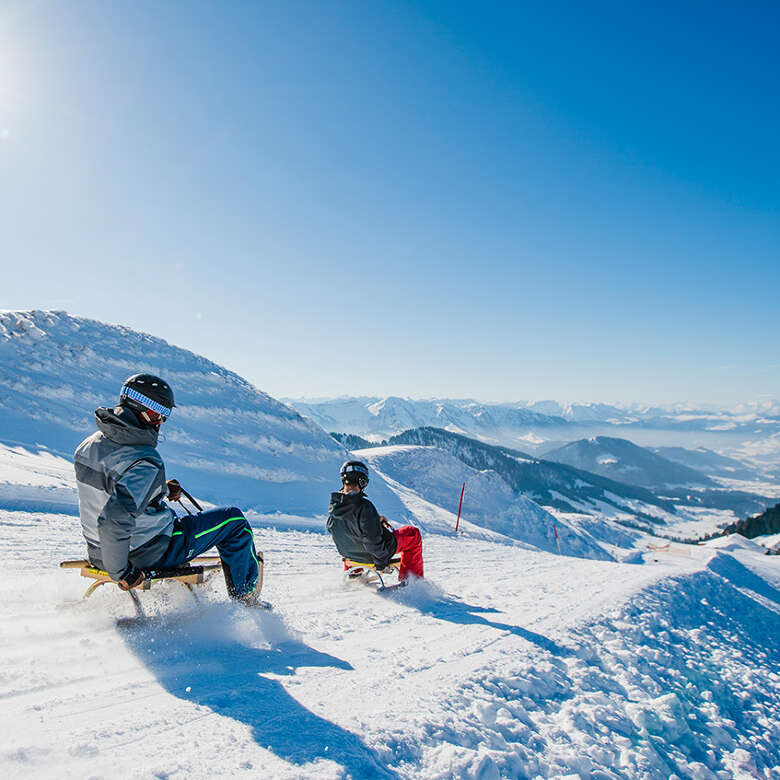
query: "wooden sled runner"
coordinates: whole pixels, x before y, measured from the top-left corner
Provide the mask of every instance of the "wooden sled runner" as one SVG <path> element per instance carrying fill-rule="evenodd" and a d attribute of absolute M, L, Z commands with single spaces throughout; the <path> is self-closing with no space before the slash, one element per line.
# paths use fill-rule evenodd
<path fill-rule="evenodd" d="M 145 571 L 145 582 L 138 588 L 127 591 L 140 618 L 144 616 L 141 602 L 136 590 L 149 590 L 153 582 L 168 580 L 180 582 L 197 598 L 193 586 L 207 583 L 213 578 L 221 567 L 221 559 L 216 556 L 200 556 L 181 566 L 167 569 Z M 78 568 L 82 577 L 94 580 L 88 587 L 83 596 L 82 601 L 88 599 L 99 587 L 108 583 L 115 583 L 108 573 L 95 567 L 87 560 L 72 560 L 60 562 L 60 568 Z M 262 563 L 260 569 L 260 583 L 262 580 Z M 263 559 L 258 555 L 259 561 Z"/>
<path fill-rule="evenodd" d="M 392 569 L 397 572 L 400 568 L 400 558 L 395 558 L 391 559 L 386 569 L 382 571 L 377 570 L 373 563 L 363 563 L 346 558 L 342 558 L 345 568 L 344 576 L 346 581 L 357 581 L 367 584 L 379 584 L 378 590 L 386 590 L 392 587 L 397 587 L 400 585 L 387 585 L 382 575 Z"/>
<path fill-rule="evenodd" d="M 176 581 L 184 585 L 198 601 L 198 596 L 193 586 L 207 584 L 222 568 L 221 558 L 217 556 L 199 556 L 182 565 L 173 568 L 144 571 L 145 579 L 143 584 L 137 588 L 126 591 L 131 598 L 139 617 L 143 618 L 144 614 L 137 591 L 150 589 L 153 583 L 168 580 Z M 108 583 L 116 583 L 107 572 L 99 569 L 85 559 L 60 562 L 60 568 L 79 569 L 82 577 L 94 580 L 89 586 L 82 597 L 82 601 L 87 600 L 99 587 Z M 258 568 L 257 592 L 263 588 L 263 553 L 257 550 Z M 264 602 L 258 602 L 259 607 L 271 608 Z"/>

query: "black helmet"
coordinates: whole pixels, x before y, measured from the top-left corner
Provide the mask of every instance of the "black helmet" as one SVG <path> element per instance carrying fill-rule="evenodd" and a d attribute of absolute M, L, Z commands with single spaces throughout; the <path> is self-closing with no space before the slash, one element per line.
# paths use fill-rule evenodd
<path fill-rule="evenodd" d="M 357 461 L 347 461 L 341 466 L 340 475 L 343 484 L 357 484 L 361 490 L 365 489 L 369 482 L 369 469 L 363 462 Z"/>
<path fill-rule="evenodd" d="M 167 418 L 171 415 L 172 409 L 175 405 L 173 392 L 169 384 L 159 377 L 148 374 L 137 374 L 130 377 L 125 381 L 120 393 L 120 404 L 139 411 L 151 410 Z"/>

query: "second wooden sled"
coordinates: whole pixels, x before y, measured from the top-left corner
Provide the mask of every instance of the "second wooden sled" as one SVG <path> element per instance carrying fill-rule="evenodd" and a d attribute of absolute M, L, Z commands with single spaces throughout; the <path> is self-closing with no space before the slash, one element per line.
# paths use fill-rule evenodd
<path fill-rule="evenodd" d="M 364 563 L 352 560 L 348 558 L 342 558 L 345 568 L 344 576 L 346 581 L 359 581 L 365 584 L 379 584 L 379 590 L 385 590 L 392 586 L 386 585 L 382 575 L 388 571 L 388 569 L 393 569 L 397 572 L 400 568 L 400 558 L 394 558 L 390 560 L 386 569 L 382 571 L 377 570 L 373 563 Z"/>

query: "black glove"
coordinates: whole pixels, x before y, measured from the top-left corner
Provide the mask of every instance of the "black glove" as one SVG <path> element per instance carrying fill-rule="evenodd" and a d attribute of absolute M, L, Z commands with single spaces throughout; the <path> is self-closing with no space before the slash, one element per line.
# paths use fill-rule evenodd
<path fill-rule="evenodd" d="M 182 489 L 180 483 L 175 479 L 167 480 L 168 495 L 167 497 L 172 501 L 178 501 L 181 497 L 182 493 Z"/>
<path fill-rule="evenodd" d="M 375 561 L 375 570 L 383 574 L 389 565 L 389 561 L 382 563 Z"/>
<path fill-rule="evenodd" d="M 125 571 L 117 582 L 118 587 L 123 590 L 126 591 L 136 588 L 143 584 L 144 580 L 144 573 L 131 564 Z"/>

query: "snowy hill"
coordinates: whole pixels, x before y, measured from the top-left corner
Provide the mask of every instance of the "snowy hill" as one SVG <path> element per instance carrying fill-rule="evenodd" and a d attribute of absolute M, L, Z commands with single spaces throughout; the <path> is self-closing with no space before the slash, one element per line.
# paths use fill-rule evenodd
<path fill-rule="evenodd" d="M 685 465 L 702 473 L 715 477 L 721 477 L 740 480 L 753 480 L 757 478 L 757 470 L 736 459 L 727 457 L 705 448 L 699 448 L 692 450 L 679 447 L 658 447 L 655 452 L 668 460 Z"/>
<path fill-rule="evenodd" d="M 396 445 L 359 450 L 354 453 L 384 476 L 406 486 L 428 501 L 438 505 L 456 516 L 460 499 L 461 487 L 465 483 L 465 488 L 461 527 L 466 523 L 473 523 L 476 527 L 488 529 L 541 550 L 555 552 L 559 549 L 555 536 L 557 531 L 563 554 L 605 560 L 613 558 L 599 543 L 588 534 L 567 521 L 554 516 L 523 495 L 516 495 L 505 480 L 493 470 L 476 470 L 443 450 L 430 446 Z M 452 524 L 446 530 L 454 529 Z"/>
<path fill-rule="evenodd" d="M 774 535 L 780 532 L 780 503 L 758 515 L 741 519 L 724 529 L 725 533 L 735 533 L 750 539 L 760 536 Z"/>
<path fill-rule="evenodd" d="M 652 489 L 686 485 L 714 487 L 715 483 L 700 472 L 678 463 L 673 462 L 645 448 L 640 447 L 625 439 L 599 436 L 588 439 L 582 439 L 552 450 L 545 451 L 545 459 L 562 463 L 618 481 Z"/>
<path fill-rule="evenodd" d="M 268 514 L 279 513 L 308 516 L 327 513 L 328 493 L 339 486 L 338 469 L 348 454 L 318 426 L 233 373 L 205 359 L 147 334 L 57 312 L 0 312 L 0 440 L 10 469 L 11 447 L 17 447 L 15 458 L 23 457 L 23 451 L 69 460 L 79 441 L 95 429 L 93 413 L 97 405 L 115 405 L 123 379 L 141 370 L 164 376 L 175 390 L 177 407 L 161 433 L 159 448 L 170 476 L 176 476 L 193 494 L 213 503 L 237 504 Z M 393 493 L 378 479 L 373 491 L 400 515 L 405 511 Z M 3 471 L 0 467 L 0 503 L 16 506 L 23 491 L 8 486 L 3 494 Z M 68 488 L 59 487 L 58 497 L 67 501 Z M 38 493 L 42 499 L 52 499 L 51 491 Z M 72 480 L 72 472 L 60 477 Z"/>
<path fill-rule="evenodd" d="M 471 467 L 479 470 L 488 469 L 496 471 L 509 485 L 515 493 L 521 493 L 545 507 L 552 507 L 568 512 L 602 513 L 609 507 L 646 520 L 652 520 L 665 515 L 673 515 L 676 511 L 673 502 L 659 498 L 646 489 L 621 483 L 562 464 L 539 459 L 519 451 L 489 445 L 461 435 L 433 428 L 422 428 L 404 432 L 390 439 L 389 444 L 417 444 L 437 447 L 455 456 Z"/>

